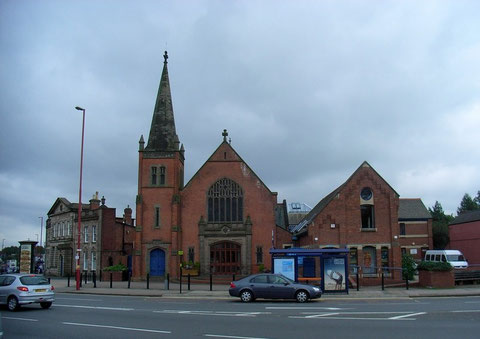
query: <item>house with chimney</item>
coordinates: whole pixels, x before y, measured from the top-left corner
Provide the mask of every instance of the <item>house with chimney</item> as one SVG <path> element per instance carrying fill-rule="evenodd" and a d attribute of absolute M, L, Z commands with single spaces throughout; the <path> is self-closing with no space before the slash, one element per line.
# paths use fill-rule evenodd
<path fill-rule="evenodd" d="M 90 275 L 93 271 L 100 278 L 103 268 L 121 263 L 131 269 L 134 235 L 134 220 L 132 216 L 132 209 L 128 207 L 124 209 L 123 217 L 117 217 L 115 208 L 107 207 L 105 197 L 98 199 L 98 191 L 87 204 L 82 204 L 81 210 L 80 241 L 80 270 Z M 78 203 L 73 203 L 64 197 L 60 197 L 55 200 L 47 215 L 45 248 L 46 252 L 45 275 L 63 277 L 75 275 L 76 265 L 75 255 L 77 251 L 78 227 Z"/>

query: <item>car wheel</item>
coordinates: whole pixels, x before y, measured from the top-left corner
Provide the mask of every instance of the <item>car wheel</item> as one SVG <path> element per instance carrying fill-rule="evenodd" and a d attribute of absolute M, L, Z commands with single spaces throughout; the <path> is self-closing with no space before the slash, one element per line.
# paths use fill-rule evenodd
<path fill-rule="evenodd" d="M 308 300 L 309 296 L 307 292 L 303 290 L 301 290 L 296 293 L 296 300 L 301 303 L 306 302 Z"/>
<path fill-rule="evenodd" d="M 8 299 L 7 307 L 8 306 L 8 311 L 14 311 L 18 310 L 20 306 L 16 297 L 12 296 Z"/>
<path fill-rule="evenodd" d="M 51 307 L 52 303 L 53 302 L 41 302 L 40 304 L 43 309 L 47 309 Z"/>
<path fill-rule="evenodd" d="M 241 301 L 246 302 L 251 302 L 253 300 L 253 296 L 252 292 L 248 290 L 243 290 L 240 295 Z"/>

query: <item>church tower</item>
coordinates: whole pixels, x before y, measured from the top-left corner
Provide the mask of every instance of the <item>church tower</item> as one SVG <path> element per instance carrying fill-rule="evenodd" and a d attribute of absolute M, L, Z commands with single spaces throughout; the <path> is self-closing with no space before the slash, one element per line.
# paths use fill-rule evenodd
<path fill-rule="evenodd" d="M 153 115 L 147 146 L 142 135 L 139 142 L 138 194 L 136 201 L 136 215 L 137 221 L 132 274 L 135 279 L 145 279 L 147 272 L 152 277 L 164 277 L 166 273 L 176 276 L 180 261 L 178 254 L 181 245 L 180 226 L 180 192 L 184 184 L 184 148 L 180 144 L 176 131 L 167 65 L 168 56 L 165 50 L 163 69 Z"/>

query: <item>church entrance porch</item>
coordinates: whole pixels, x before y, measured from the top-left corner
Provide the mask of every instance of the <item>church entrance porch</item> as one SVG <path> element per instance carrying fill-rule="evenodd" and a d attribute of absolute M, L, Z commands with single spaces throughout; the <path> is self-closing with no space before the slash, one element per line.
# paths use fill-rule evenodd
<path fill-rule="evenodd" d="M 217 275 L 224 275 L 240 273 L 241 261 L 241 246 L 232 242 L 225 241 L 225 242 L 216 243 L 210 246 L 210 261 L 211 273 Z"/>

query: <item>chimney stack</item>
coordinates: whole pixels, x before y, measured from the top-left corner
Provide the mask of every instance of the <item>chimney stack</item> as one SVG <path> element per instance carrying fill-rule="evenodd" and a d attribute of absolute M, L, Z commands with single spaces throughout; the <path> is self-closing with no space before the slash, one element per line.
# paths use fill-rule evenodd
<path fill-rule="evenodd" d="M 98 191 L 97 191 L 90 201 L 90 208 L 91 210 L 95 210 L 99 208 L 100 206 L 100 200 L 98 198 Z"/>

